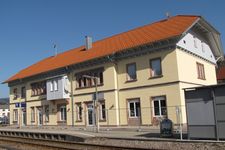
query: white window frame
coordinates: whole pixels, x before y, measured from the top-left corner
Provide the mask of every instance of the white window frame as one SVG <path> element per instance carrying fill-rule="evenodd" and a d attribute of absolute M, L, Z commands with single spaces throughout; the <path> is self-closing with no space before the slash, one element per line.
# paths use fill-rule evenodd
<path fill-rule="evenodd" d="M 13 121 L 18 121 L 18 109 L 14 109 L 13 112 Z"/>
<path fill-rule="evenodd" d="M 31 107 L 31 122 L 34 122 L 35 120 L 35 107 Z"/>
<path fill-rule="evenodd" d="M 102 120 L 106 120 L 106 110 L 107 112 L 105 102 L 101 102 L 103 103 L 100 103 L 99 107 L 99 111 L 100 115 L 99 113 L 100 117 L 99 119 Z M 102 105 L 105 105 L 104 111 L 105 115 L 105 118 L 103 118 L 103 112 Z"/>
<path fill-rule="evenodd" d="M 49 122 L 49 105 L 46 105 L 45 108 L 45 122 Z M 48 110 L 48 111 L 47 112 L 47 110 Z"/>
<path fill-rule="evenodd" d="M 54 90 L 53 85 L 53 81 L 51 81 L 50 84 L 50 91 L 53 92 Z"/>
<path fill-rule="evenodd" d="M 81 103 L 77 103 L 76 106 L 77 112 L 77 116 L 76 120 L 78 121 L 82 121 L 82 104 Z M 81 110 L 81 115 L 80 113 Z"/>
<path fill-rule="evenodd" d="M 139 112 L 139 116 L 137 116 L 136 109 L 136 103 L 138 102 L 140 106 L 140 108 L 141 110 L 140 100 L 139 99 L 135 99 L 133 100 L 129 100 L 128 103 L 128 107 L 129 111 L 128 109 L 129 113 L 129 118 L 139 118 L 141 115 L 141 111 L 140 109 Z M 134 111 L 135 109 L 134 114 L 136 115 L 132 116 L 131 115 L 130 103 L 134 103 Z"/>
<path fill-rule="evenodd" d="M 58 80 L 57 79 L 53 81 L 54 83 L 54 91 L 57 91 L 58 89 Z"/>
<path fill-rule="evenodd" d="M 66 106 L 64 105 L 62 106 L 60 106 L 60 121 L 66 121 L 66 112 L 67 114 L 66 110 Z M 62 117 L 63 115 L 63 119 Z M 64 111 L 61 111 L 62 110 Z M 65 113 L 65 114 L 64 115 L 64 113 Z"/>
<path fill-rule="evenodd" d="M 167 111 L 167 106 L 166 97 L 164 96 L 156 96 L 158 97 L 153 97 L 152 100 L 152 104 L 153 108 L 152 106 L 153 112 L 153 117 L 164 117 L 168 115 L 168 112 L 166 115 L 162 115 L 161 108 L 161 101 L 163 101 L 164 100 L 166 104 L 166 109 Z M 154 102 L 157 101 L 158 101 L 159 105 L 159 109 L 158 107 L 159 111 L 159 115 L 155 115 L 155 109 Z"/>

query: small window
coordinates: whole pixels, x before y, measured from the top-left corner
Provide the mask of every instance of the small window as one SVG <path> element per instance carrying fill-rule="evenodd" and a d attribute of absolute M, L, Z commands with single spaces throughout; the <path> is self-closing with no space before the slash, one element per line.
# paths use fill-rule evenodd
<path fill-rule="evenodd" d="M 194 47 L 197 48 L 198 48 L 197 42 L 197 38 L 195 36 L 193 37 L 194 41 Z"/>
<path fill-rule="evenodd" d="M 103 103 L 100 103 L 99 108 L 99 112 L 100 114 L 99 113 L 100 118 L 98 119 L 102 120 L 106 120 L 106 113 L 105 102 L 101 102 Z"/>
<path fill-rule="evenodd" d="M 61 106 L 60 109 L 60 121 L 66 121 L 67 117 L 66 106 L 64 105 L 65 106 Z"/>
<path fill-rule="evenodd" d="M 50 84 L 50 91 L 52 92 L 54 90 L 53 85 L 53 81 L 51 81 Z"/>
<path fill-rule="evenodd" d="M 204 42 L 201 42 L 202 51 L 204 54 L 205 50 L 205 46 Z"/>
<path fill-rule="evenodd" d="M 49 106 L 47 104 L 45 107 L 45 122 L 49 122 Z"/>
<path fill-rule="evenodd" d="M 17 88 L 14 88 L 13 91 L 13 98 L 14 100 L 18 98 L 18 93 Z"/>
<path fill-rule="evenodd" d="M 160 97 L 156 97 L 152 98 L 154 111 L 154 116 L 160 117 L 165 116 L 167 116 L 167 110 L 166 101 L 165 97 L 161 96 Z"/>
<path fill-rule="evenodd" d="M 76 115 L 77 113 L 76 117 L 77 121 L 82 121 L 82 107 L 81 103 L 77 103 L 79 104 L 76 104 Z"/>
<path fill-rule="evenodd" d="M 26 96 L 26 89 L 27 88 L 23 87 L 21 89 L 21 98 L 25 98 Z"/>
<path fill-rule="evenodd" d="M 54 80 L 53 83 L 54 81 L 54 91 L 57 91 L 58 89 L 58 80 Z"/>
<path fill-rule="evenodd" d="M 138 100 L 131 100 L 128 102 L 129 112 L 129 117 L 131 118 L 135 118 L 140 117 L 140 101 Z"/>
<path fill-rule="evenodd" d="M 136 73 L 136 64 L 134 63 L 130 64 L 127 64 L 127 80 L 130 81 L 136 80 L 136 76 L 137 78 Z"/>
<path fill-rule="evenodd" d="M 151 75 L 150 73 L 151 77 L 155 77 L 163 75 L 162 74 L 161 63 L 161 59 L 159 58 L 155 59 L 150 60 L 150 71 Z"/>
<path fill-rule="evenodd" d="M 34 122 L 35 120 L 35 108 L 33 107 L 31 107 L 31 122 Z"/>
<path fill-rule="evenodd" d="M 17 122 L 18 120 L 18 111 L 19 110 L 15 109 L 13 111 L 13 121 Z"/>
<path fill-rule="evenodd" d="M 200 63 L 197 62 L 197 67 L 198 79 L 200 79 L 205 80 L 205 76 L 204 65 Z"/>

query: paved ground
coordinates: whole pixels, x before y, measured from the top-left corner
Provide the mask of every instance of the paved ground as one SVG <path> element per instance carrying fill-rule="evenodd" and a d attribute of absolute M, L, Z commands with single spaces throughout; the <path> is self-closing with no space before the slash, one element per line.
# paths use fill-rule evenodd
<path fill-rule="evenodd" d="M 13 127 L 7 126 L 9 127 L 0 127 L 0 131 L 15 131 L 30 132 L 49 133 L 53 133 L 66 134 L 80 137 L 85 138 L 96 137 L 100 137 L 119 138 L 140 139 L 146 139 L 144 140 L 151 139 L 155 139 L 160 137 L 159 131 L 160 132 L 158 127 L 127 127 L 121 128 L 123 127 L 117 128 L 100 128 L 99 132 L 96 132 L 96 129 L 92 128 L 87 128 L 59 127 L 20 127 L 22 128 Z M 179 134 L 175 134 L 175 137 L 178 138 Z M 186 137 L 185 134 L 184 137 Z"/>

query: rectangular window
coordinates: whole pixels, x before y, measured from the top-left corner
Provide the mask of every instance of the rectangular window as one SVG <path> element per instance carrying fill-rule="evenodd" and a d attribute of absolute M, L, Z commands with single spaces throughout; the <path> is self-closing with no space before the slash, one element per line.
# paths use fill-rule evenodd
<path fill-rule="evenodd" d="M 166 100 L 164 96 L 160 96 L 158 97 L 154 97 L 152 98 L 153 106 L 154 114 L 153 112 L 154 116 L 162 117 L 160 116 L 167 116 L 167 111 Z"/>
<path fill-rule="evenodd" d="M 54 85 L 54 91 L 57 91 L 58 89 L 58 80 L 57 79 L 53 81 Z"/>
<path fill-rule="evenodd" d="M 197 48 L 198 48 L 197 42 L 197 38 L 195 36 L 193 37 L 194 43 L 194 47 Z"/>
<path fill-rule="evenodd" d="M 99 69 L 95 69 L 79 73 L 75 74 L 77 83 L 76 86 L 77 84 L 77 88 L 87 87 L 91 87 L 95 86 L 96 82 L 95 79 L 97 79 L 97 85 L 102 85 L 103 83 L 103 68 L 97 68 Z M 85 75 L 89 77 L 84 77 Z"/>
<path fill-rule="evenodd" d="M 66 112 L 67 114 L 66 110 L 66 106 L 64 105 L 60 107 L 60 121 L 66 121 L 67 117 L 67 115 Z"/>
<path fill-rule="evenodd" d="M 150 60 L 150 73 L 151 77 L 155 77 L 163 75 L 162 74 L 161 63 L 161 59 L 159 58 L 154 59 Z"/>
<path fill-rule="evenodd" d="M 77 113 L 76 117 L 77 121 L 82 121 L 82 107 L 81 103 L 77 103 L 76 106 L 76 115 Z"/>
<path fill-rule="evenodd" d="M 45 107 L 45 122 L 49 122 L 49 106 L 47 104 Z"/>
<path fill-rule="evenodd" d="M 99 106 L 99 114 L 100 112 L 99 117 L 100 115 L 99 120 L 106 120 L 106 113 L 105 102 L 101 102 Z"/>
<path fill-rule="evenodd" d="M 197 67 L 198 79 L 200 79 L 205 80 L 205 76 L 204 65 L 200 63 L 197 62 Z"/>
<path fill-rule="evenodd" d="M 136 99 L 135 100 L 131 100 L 128 102 L 129 114 L 130 119 L 131 118 L 135 118 L 140 117 L 140 100 Z"/>
<path fill-rule="evenodd" d="M 53 85 L 53 81 L 51 81 L 50 84 L 50 91 L 52 92 L 54 89 Z"/>
<path fill-rule="evenodd" d="M 17 122 L 18 120 L 18 111 L 19 110 L 15 109 L 13 111 L 13 121 Z"/>
<path fill-rule="evenodd" d="M 136 63 L 131 63 L 133 64 L 127 64 L 127 81 L 131 81 L 136 80 L 137 76 L 136 75 Z"/>
<path fill-rule="evenodd" d="M 44 81 L 40 82 L 32 83 L 31 86 L 32 92 L 31 93 L 32 95 L 30 96 L 35 96 L 42 95 L 46 94 L 46 81 Z"/>
<path fill-rule="evenodd" d="M 14 100 L 18 98 L 18 93 L 17 88 L 14 88 L 13 91 L 13 98 Z"/>
<path fill-rule="evenodd" d="M 35 108 L 33 107 L 31 107 L 31 122 L 35 122 Z"/>
<path fill-rule="evenodd" d="M 201 42 L 202 51 L 204 54 L 205 51 L 204 42 Z"/>
<path fill-rule="evenodd" d="M 26 96 L 26 89 L 27 88 L 23 87 L 21 89 L 21 98 L 25 98 Z"/>

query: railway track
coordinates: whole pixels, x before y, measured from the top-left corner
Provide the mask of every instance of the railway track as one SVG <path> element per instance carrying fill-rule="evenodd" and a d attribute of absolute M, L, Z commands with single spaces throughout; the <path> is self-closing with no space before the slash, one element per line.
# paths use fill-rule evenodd
<path fill-rule="evenodd" d="M 119 146 L 103 145 L 93 144 L 80 142 L 64 141 L 57 140 L 37 139 L 26 138 L 20 137 L 4 136 L 0 136 L 0 148 L 8 150 L 52 150 L 132 150 L 144 150 L 144 148 L 133 148 Z"/>

